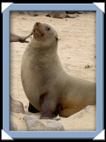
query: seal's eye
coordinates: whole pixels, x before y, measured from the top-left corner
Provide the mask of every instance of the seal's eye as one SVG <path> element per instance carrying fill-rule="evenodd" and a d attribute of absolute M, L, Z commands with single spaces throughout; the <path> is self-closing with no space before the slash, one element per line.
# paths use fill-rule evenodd
<path fill-rule="evenodd" d="M 50 27 L 46 27 L 46 30 L 49 31 L 50 29 Z"/>

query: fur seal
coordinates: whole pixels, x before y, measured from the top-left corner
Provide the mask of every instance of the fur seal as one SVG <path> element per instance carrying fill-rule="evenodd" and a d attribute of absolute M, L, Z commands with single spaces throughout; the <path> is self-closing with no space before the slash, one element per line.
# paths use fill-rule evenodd
<path fill-rule="evenodd" d="M 32 40 L 25 51 L 22 59 L 21 74 L 22 84 L 27 97 L 28 97 L 30 104 L 35 108 L 41 113 L 41 118 L 52 118 L 58 114 L 63 117 L 67 117 L 79 111 L 88 105 L 95 105 L 96 101 L 96 83 L 95 83 L 77 78 L 74 78 L 74 77 L 67 74 L 63 69 L 57 53 L 58 41 L 58 36 L 54 28 L 47 24 L 36 22 L 33 28 L 33 36 Z"/>

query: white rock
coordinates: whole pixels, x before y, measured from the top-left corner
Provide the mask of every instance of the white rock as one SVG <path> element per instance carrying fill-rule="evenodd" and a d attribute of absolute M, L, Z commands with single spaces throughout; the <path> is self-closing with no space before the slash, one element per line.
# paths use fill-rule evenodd
<path fill-rule="evenodd" d="M 14 100 L 12 97 L 10 102 L 11 110 L 11 111 L 17 113 L 25 113 L 23 104 L 21 104 L 23 103 L 17 100 Z"/>
<path fill-rule="evenodd" d="M 38 131 L 42 130 L 45 130 L 45 127 L 44 126 L 40 121 L 38 117 L 39 116 L 33 115 L 27 115 L 27 113 L 24 117 L 25 122 L 26 122 L 27 128 L 29 131 L 33 131 L 40 130 Z"/>
<path fill-rule="evenodd" d="M 45 126 L 48 132 L 49 131 L 63 131 L 64 129 L 61 123 L 55 120 L 47 119 L 43 120 L 43 118 L 41 121 Z"/>
<path fill-rule="evenodd" d="M 10 130 L 15 131 L 27 131 L 27 126 L 24 119 L 23 120 L 24 114 L 20 113 L 16 113 L 12 112 L 10 116 Z"/>
<path fill-rule="evenodd" d="M 34 115 L 28 115 L 24 116 L 24 118 L 25 122 L 26 120 L 27 127 L 29 131 L 60 131 L 64 130 L 64 129 L 62 125 L 62 124 L 55 120 L 45 119 L 39 119 L 38 116 Z"/>

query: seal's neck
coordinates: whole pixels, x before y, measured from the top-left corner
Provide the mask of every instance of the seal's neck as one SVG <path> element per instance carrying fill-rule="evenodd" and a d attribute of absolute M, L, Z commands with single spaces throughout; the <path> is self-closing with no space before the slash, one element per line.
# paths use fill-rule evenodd
<path fill-rule="evenodd" d="M 31 46 L 35 51 L 36 49 L 36 51 L 40 56 L 40 54 L 44 56 L 45 55 L 50 55 L 51 56 L 57 53 L 57 43 L 55 42 L 54 44 L 54 42 L 50 44 L 45 44 L 45 42 L 40 43 L 42 42 L 38 41 L 37 41 L 33 39 L 32 40 L 30 44 L 30 48 Z"/>

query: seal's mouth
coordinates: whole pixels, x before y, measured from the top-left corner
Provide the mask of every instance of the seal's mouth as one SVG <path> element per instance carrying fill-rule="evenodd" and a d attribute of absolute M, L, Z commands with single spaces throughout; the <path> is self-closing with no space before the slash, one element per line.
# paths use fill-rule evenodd
<path fill-rule="evenodd" d="M 39 23 L 37 22 L 34 27 L 33 34 L 36 40 L 37 39 L 38 39 L 44 36 L 44 31 L 42 30 L 41 23 Z"/>
<path fill-rule="evenodd" d="M 44 36 L 44 33 L 38 28 L 36 28 L 35 31 L 35 35 L 40 37 Z"/>

